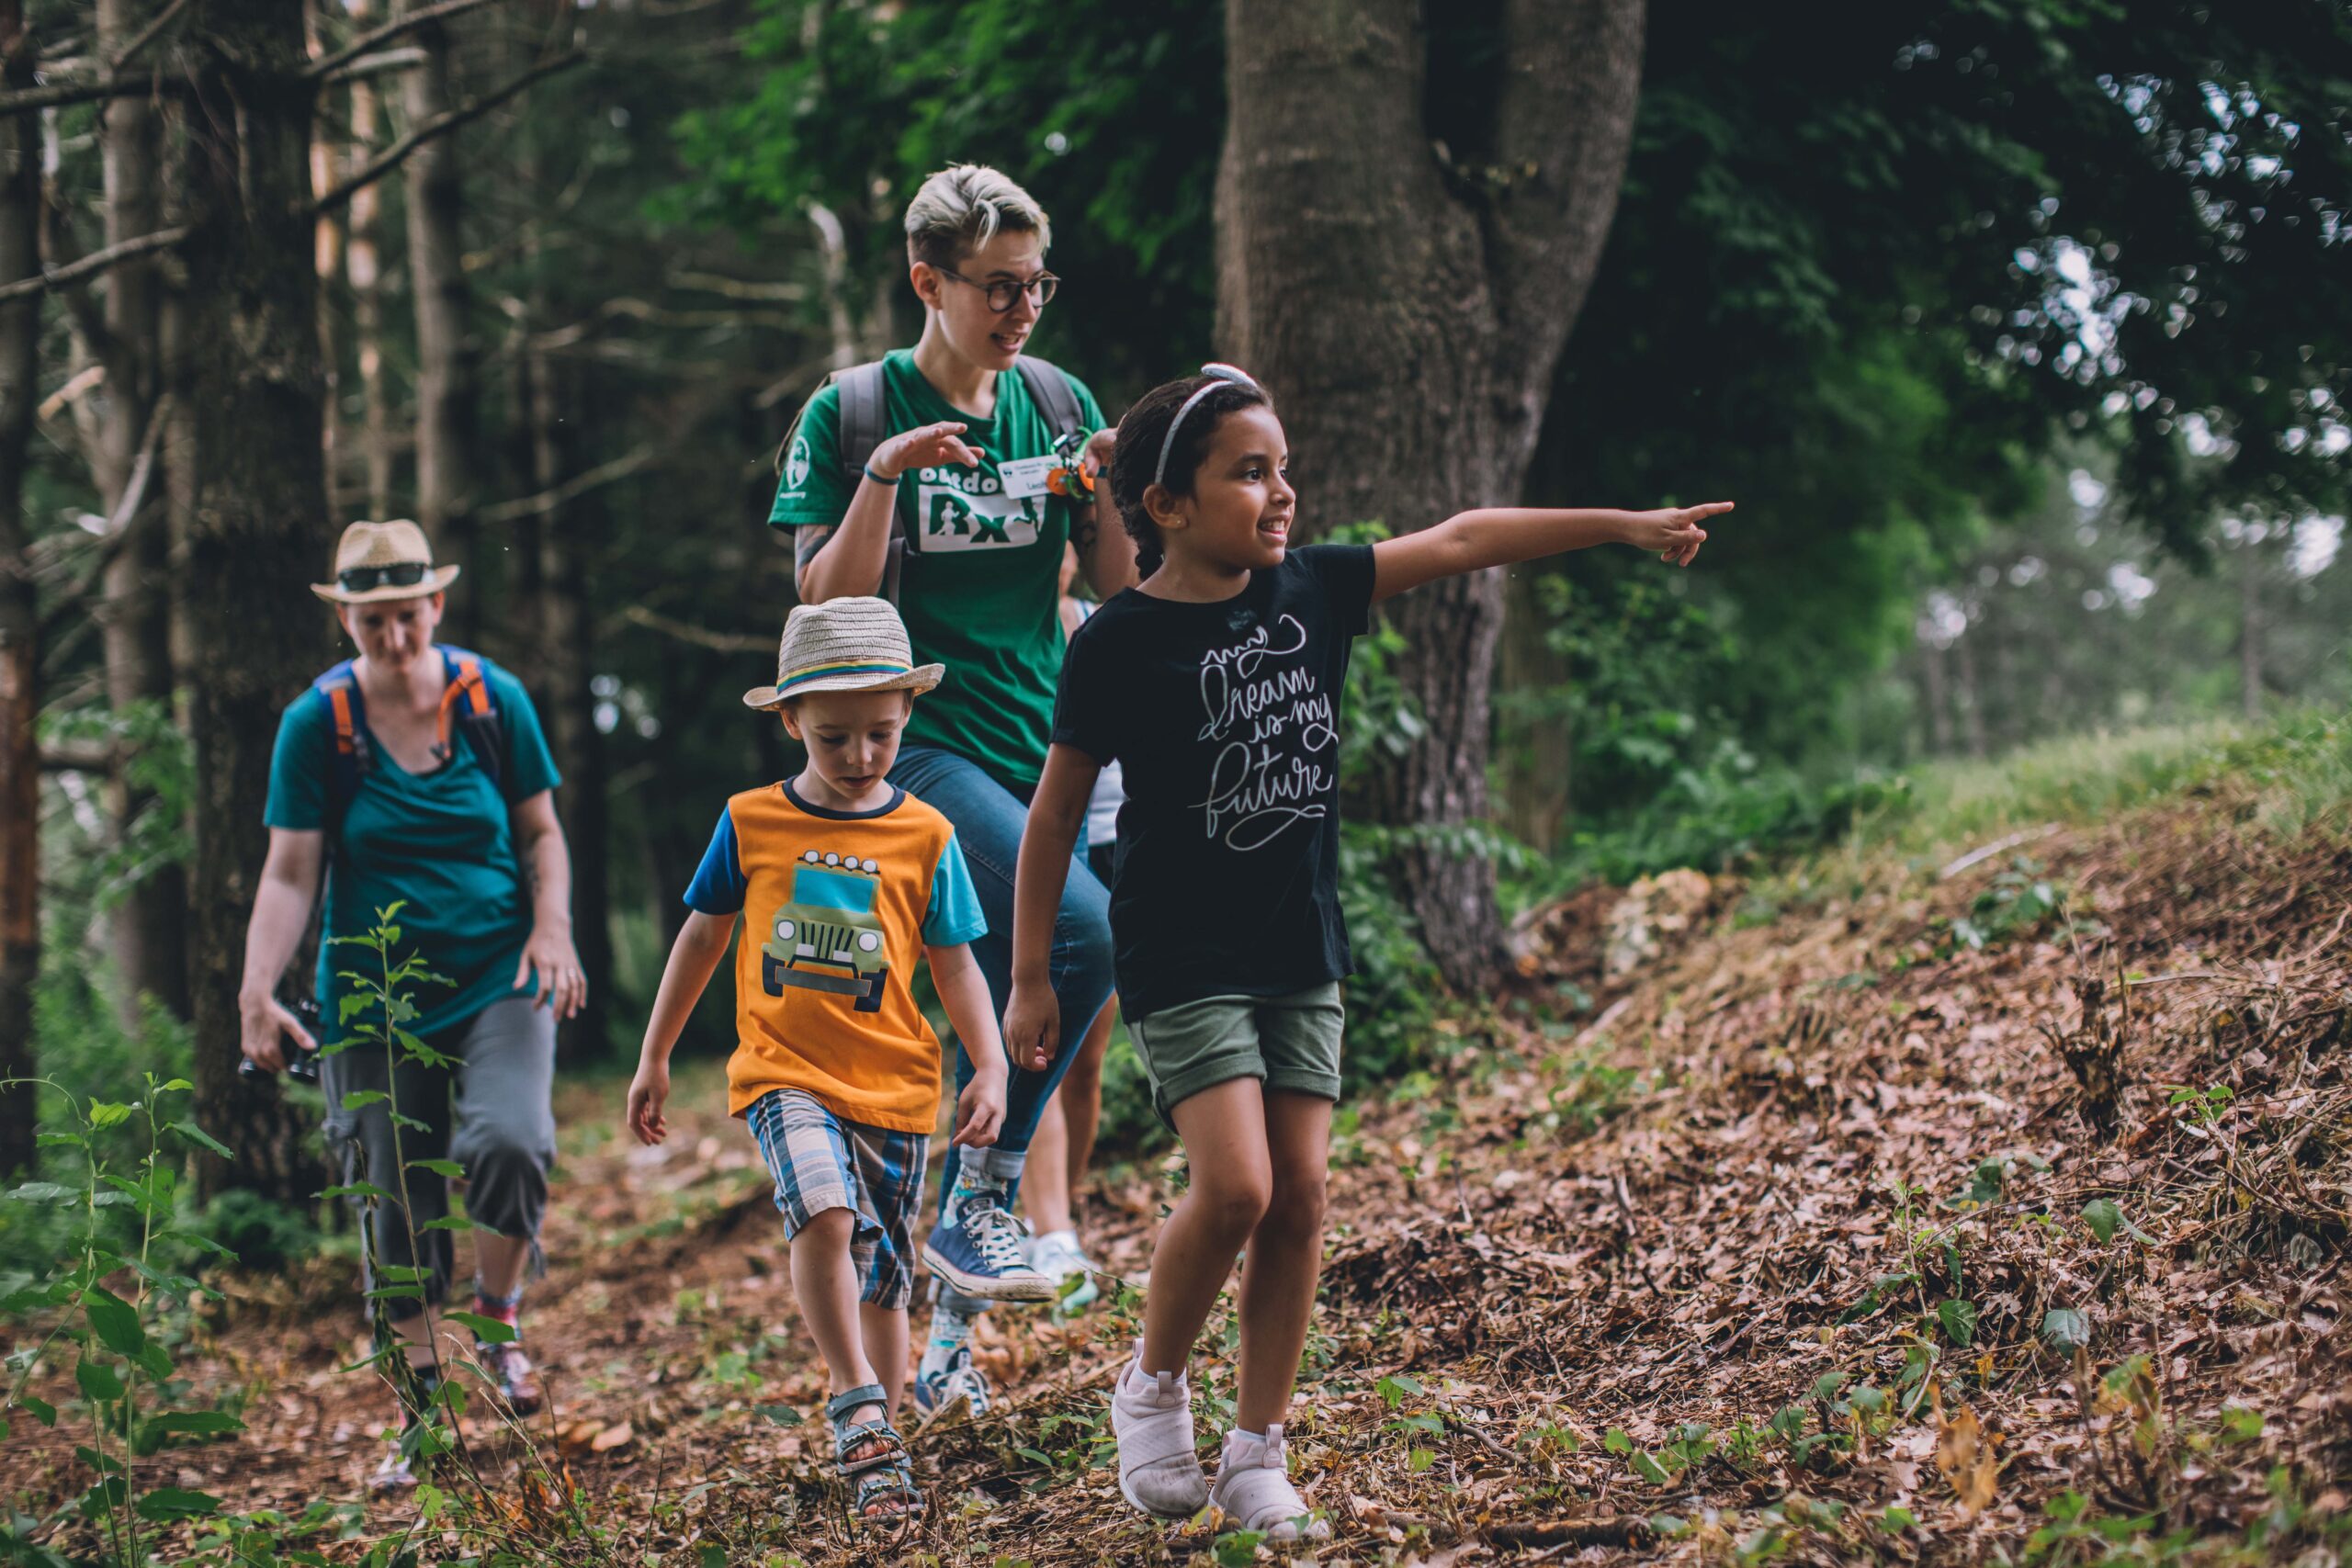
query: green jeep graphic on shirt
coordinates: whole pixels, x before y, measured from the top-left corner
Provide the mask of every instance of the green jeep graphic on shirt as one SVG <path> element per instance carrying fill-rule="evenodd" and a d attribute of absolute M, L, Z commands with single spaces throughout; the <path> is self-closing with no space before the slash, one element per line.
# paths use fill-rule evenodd
<path fill-rule="evenodd" d="M 769 995 L 781 997 L 787 987 L 857 997 L 856 1011 L 878 1011 L 888 972 L 884 927 L 874 911 L 879 881 L 877 862 L 811 850 L 805 852 L 793 872 L 792 899 L 774 911 L 770 939 L 763 943 L 763 985 Z"/>

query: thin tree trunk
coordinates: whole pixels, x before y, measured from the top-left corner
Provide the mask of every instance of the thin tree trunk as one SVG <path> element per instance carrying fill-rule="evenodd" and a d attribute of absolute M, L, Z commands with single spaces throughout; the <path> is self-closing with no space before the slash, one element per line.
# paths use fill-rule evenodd
<path fill-rule="evenodd" d="M 160 259 L 147 256 L 113 268 L 103 285 L 107 390 L 96 470 L 103 510 L 129 531 L 105 574 L 101 612 L 108 702 L 119 713 L 142 702 L 170 703 L 173 689 L 167 481 L 159 482 L 151 464 L 167 458 L 148 430 L 162 403 Z M 114 916 L 111 942 L 123 982 L 119 1001 L 126 1023 L 135 1022 L 142 994 L 184 1016 L 187 1009 L 185 870 L 175 863 L 150 872 L 129 894 Z M 101 115 L 104 243 L 115 244 L 163 229 L 159 154 L 159 116 L 146 98 L 128 96 L 108 100 Z M 96 35 L 100 56 L 110 59 L 145 26 L 150 9 L 130 0 L 96 0 Z M 119 836 L 155 804 L 153 795 L 119 773 L 109 789 L 113 828 Z M 140 483 L 139 454 L 154 449 L 139 503 L 126 516 L 120 511 L 128 490 Z"/>
<path fill-rule="evenodd" d="M 204 14 L 208 51 L 221 64 L 198 79 L 187 123 L 189 205 L 206 222 L 187 248 L 195 443 L 203 463 L 188 541 L 187 606 L 194 660 L 204 679 L 192 682 L 198 810 L 191 911 L 197 1103 L 201 1124 L 239 1153 L 233 1171 L 204 1162 L 207 1183 L 231 1182 L 293 1201 L 314 1191 L 317 1177 L 301 1147 L 299 1117 L 274 1089 L 240 1081 L 237 996 L 246 924 L 266 845 L 261 813 L 279 712 L 326 660 L 325 620 L 306 591 L 332 548 L 320 441 L 323 377 L 316 323 L 316 285 L 306 206 L 310 96 L 289 85 L 304 61 L 301 0 L 243 0 Z"/>
<path fill-rule="evenodd" d="M 393 457 L 389 401 L 382 351 L 381 197 L 379 186 L 370 186 L 353 195 L 347 214 L 346 274 L 353 292 L 355 349 L 364 406 L 362 444 L 367 491 L 366 516 L 380 521 L 390 517 Z M 356 168 L 371 156 L 379 130 L 380 99 L 374 81 L 360 77 L 350 84 L 351 165 Z M 348 10 L 356 28 L 372 26 L 372 0 L 350 0 Z"/>
<path fill-rule="evenodd" d="M 39 757 L 36 726 L 40 705 L 40 616 L 22 506 L 24 477 L 38 397 L 39 295 L 0 305 L 0 1080 L 29 1078 L 36 1070 L 32 1025 L 33 989 L 40 965 Z M 40 188 L 37 127 L 31 115 L 0 118 L 0 283 L 38 276 Z M 0 1174 L 30 1169 L 35 1156 L 36 1090 L 26 1084 L 0 1089 Z M 33 84 L 35 56 L 19 0 L 0 0 L 0 83 L 20 91 Z"/>
<path fill-rule="evenodd" d="M 1532 457 L 1558 355 L 1596 270 L 1628 152 L 1642 43 L 1643 0 L 1501 0 L 1488 184 L 1451 175 L 1421 119 L 1428 38 L 1415 0 L 1379 0 L 1355 6 L 1300 6 L 1290 0 L 1227 0 L 1228 118 L 1217 196 L 1220 346 L 1275 392 L 1292 448 L 1314 480 L 1301 513 L 1318 528 L 1376 518 L 1401 531 L 1427 526 L 1465 508 L 1515 502 Z M 1415 650 L 1396 671 L 1428 726 L 1424 738 L 1375 781 L 1371 795 L 1381 820 L 1407 829 L 1393 870 L 1432 954 L 1453 985 L 1473 987 L 1490 976 L 1502 953 L 1491 857 L 1463 852 L 1456 829 L 1485 816 L 1492 674 L 1502 614 L 1501 575 L 1492 570 L 1434 584 L 1395 603 L 1388 616 Z"/>
<path fill-rule="evenodd" d="M 2242 542 L 2237 550 L 2240 581 L 2241 626 L 2239 641 L 2242 712 L 2246 720 L 2259 720 L 2263 712 L 2264 615 L 2260 588 L 2261 552 L 2256 544 L 2248 540 Z"/>
<path fill-rule="evenodd" d="M 1953 643 L 1959 699 L 1968 757 L 1981 761 L 1988 755 L 1987 733 L 1984 716 L 1983 691 L 1979 682 L 1975 656 L 1975 638 L 1971 635 L 1977 627 L 1973 619 L 1968 631 L 1964 631 Z"/>
<path fill-rule="evenodd" d="M 405 164 L 410 260 L 417 344 L 416 413 L 418 514 L 441 558 L 463 565 L 472 581 L 448 601 L 449 640 L 469 645 L 477 639 L 483 583 L 473 514 L 480 500 L 476 432 L 476 364 L 468 337 L 469 292 L 462 266 L 460 227 L 463 199 L 455 136 L 440 137 L 420 148 Z M 404 107 L 412 128 L 449 108 L 447 35 L 436 23 L 412 35 L 427 59 L 403 75 Z"/>

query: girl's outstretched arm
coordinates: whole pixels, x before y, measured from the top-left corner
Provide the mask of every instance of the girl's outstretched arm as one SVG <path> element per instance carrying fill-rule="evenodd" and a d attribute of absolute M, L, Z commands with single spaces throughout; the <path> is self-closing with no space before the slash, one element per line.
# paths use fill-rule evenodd
<path fill-rule="evenodd" d="M 1101 764 L 1073 745 L 1051 744 L 1042 777 L 1030 804 L 1016 867 L 1011 997 L 1006 1010 L 1003 1042 L 1014 1066 L 1035 1070 L 1046 1066 L 1059 1036 L 1058 1010 L 1049 971 L 1054 932 L 1075 846 Z"/>
<path fill-rule="evenodd" d="M 1374 547 L 1375 603 L 1436 580 L 1496 566 L 1512 564 L 1607 543 L 1623 543 L 1659 554 L 1668 564 L 1688 565 L 1708 536 L 1702 523 L 1734 508 L 1724 501 L 1684 508 L 1635 512 L 1599 509 L 1561 510 L 1503 508 L 1471 510 L 1425 530 L 1378 542 Z"/>

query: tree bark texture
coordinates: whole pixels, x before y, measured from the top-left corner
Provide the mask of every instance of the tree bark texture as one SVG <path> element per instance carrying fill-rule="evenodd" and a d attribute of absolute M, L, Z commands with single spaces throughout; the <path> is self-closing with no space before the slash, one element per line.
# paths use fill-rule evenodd
<path fill-rule="evenodd" d="M 417 513 L 440 558 L 462 565 L 472 580 L 448 600 L 449 641 L 470 645 L 479 638 L 477 610 L 483 591 L 473 514 L 481 501 L 475 354 L 469 340 L 469 291 L 463 270 L 460 231 L 463 199 L 455 137 L 443 135 L 412 152 L 403 167 L 417 350 L 416 398 Z M 413 37 L 428 58 L 403 76 L 404 108 L 412 128 L 450 108 L 447 39 L 438 23 L 420 28 Z"/>
<path fill-rule="evenodd" d="M 319 1183 L 301 1145 L 300 1120 L 273 1087 L 251 1087 L 239 1079 L 238 991 L 246 924 L 266 845 L 261 810 L 279 712 L 328 660 L 327 620 L 305 588 L 329 560 L 332 547 L 320 437 L 323 389 L 307 198 L 311 92 L 296 79 L 305 60 L 301 0 L 244 0 L 209 9 L 200 25 L 220 68 L 199 78 L 187 119 L 189 202 L 205 224 L 187 246 L 194 443 L 202 466 L 189 528 L 186 609 L 195 667 L 192 726 L 196 744 L 197 838 L 190 902 L 198 1113 L 202 1125 L 239 1153 L 232 1171 L 205 1161 L 204 1179 L 305 1201 Z"/>
<path fill-rule="evenodd" d="M 22 509 L 25 468 L 38 399 L 39 296 L 0 303 L 0 1080 L 30 1077 L 37 1068 L 32 1036 L 32 999 L 40 962 L 39 856 L 40 757 L 35 727 L 40 705 L 40 615 Z M 29 114 L 0 118 L 0 284 L 38 276 L 40 190 L 37 121 Z M 35 1153 L 36 1090 L 27 1085 L 0 1090 L 0 1175 L 31 1169 Z M 19 0 L 0 0 L 0 84 L 14 91 L 32 85 L 35 56 Z"/>
<path fill-rule="evenodd" d="M 1465 508 L 1514 502 L 1532 454 L 1557 357 L 1594 275 L 1623 178 L 1640 69 L 1644 0 L 1502 0 L 1489 162 L 1472 168 L 1442 156 L 1422 118 L 1429 41 L 1416 1 L 1227 0 L 1228 117 L 1217 195 L 1220 348 L 1272 390 L 1306 489 L 1301 513 L 1313 528 L 1377 519 L 1400 531 L 1426 526 Z M 1413 649 L 1396 671 L 1428 724 L 1426 738 L 1374 784 L 1378 819 L 1402 829 L 1393 870 L 1432 954 L 1451 982 L 1471 987 L 1490 976 L 1501 953 L 1492 864 L 1448 833 L 1486 815 L 1492 674 L 1502 614 L 1501 575 L 1491 571 L 1425 587 L 1387 611 Z"/>
<path fill-rule="evenodd" d="M 380 249 L 381 192 L 373 185 L 354 194 L 347 213 L 346 276 L 352 291 L 355 347 L 364 407 L 362 440 L 367 497 L 365 517 L 382 521 L 390 515 L 392 461 L 390 414 L 382 351 L 382 276 Z M 356 169 L 371 155 L 379 129 L 380 99 L 376 83 L 360 78 L 350 83 L 350 167 Z M 351 0 L 349 10 L 354 25 L 365 28 L 373 18 L 370 0 Z"/>
<path fill-rule="evenodd" d="M 159 415 L 162 394 L 160 255 L 117 265 L 103 283 L 106 383 L 95 472 L 104 511 L 127 531 L 104 579 L 102 620 L 108 704 L 119 712 L 144 701 L 170 704 L 173 693 L 167 479 L 149 470 L 136 507 L 121 513 L 127 491 L 139 482 L 139 454 L 152 446 L 159 462 L 169 462 L 160 442 L 150 443 L 149 423 Z M 151 996 L 179 1015 L 187 1011 L 185 868 L 171 864 L 150 873 L 129 893 L 113 918 L 113 946 L 123 982 L 118 993 L 126 1026 L 135 1026 L 141 995 Z M 159 175 L 159 117 L 149 98 L 126 96 L 108 100 L 101 115 L 104 243 L 114 245 L 164 228 Z M 96 0 L 98 53 L 111 60 L 144 28 L 149 8 L 129 0 Z M 119 774 L 110 790 L 110 812 L 119 835 L 154 805 L 153 795 Z"/>

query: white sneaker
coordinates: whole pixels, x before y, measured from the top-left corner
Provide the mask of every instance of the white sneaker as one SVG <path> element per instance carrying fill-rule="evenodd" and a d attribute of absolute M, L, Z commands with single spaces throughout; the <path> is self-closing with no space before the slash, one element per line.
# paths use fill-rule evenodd
<path fill-rule="evenodd" d="M 1281 1423 L 1270 1426 L 1264 1438 L 1238 1429 L 1227 1435 L 1211 1501 L 1240 1528 L 1263 1533 L 1269 1540 L 1328 1540 L 1329 1523 L 1312 1517 L 1307 1506 L 1288 1478 Z"/>
<path fill-rule="evenodd" d="M 1137 1509 L 1163 1519 L 1190 1519 L 1209 1501 L 1209 1488 L 1195 1450 L 1187 1381 L 1181 1373 L 1145 1374 L 1132 1360 L 1114 1383 L 1111 1422 L 1117 1440 L 1121 1495 Z"/>
<path fill-rule="evenodd" d="M 1026 1248 L 1031 1266 L 1055 1282 L 1057 1292 L 1055 1309 L 1057 1315 L 1073 1315 L 1098 1299 L 1100 1292 L 1094 1278 L 1093 1265 L 1081 1250 L 1074 1230 L 1058 1230 L 1035 1236 Z"/>

